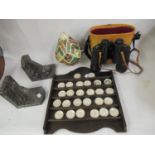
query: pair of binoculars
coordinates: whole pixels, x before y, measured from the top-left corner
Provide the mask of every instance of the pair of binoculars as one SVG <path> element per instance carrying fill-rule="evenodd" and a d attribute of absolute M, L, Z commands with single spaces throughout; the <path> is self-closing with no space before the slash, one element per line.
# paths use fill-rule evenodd
<path fill-rule="evenodd" d="M 127 70 L 127 66 L 129 62 L 129 59 L 131 51 L 130 46 L 125 45 L 123 39 L 118 39 L 114 42 L 112 42 L 108 40 L 104 39 L 106 40 L 102 40 L 100 44 L 97 45 L 93 48 L 91 60 L 91 65 L 90 67 L 93 72 L 97 72 L 100 71 L 101 67 L 101 65 L 106 64 L 107 64 L 107 61 L 110 60 L 110 62 L 116 64 L 116 70 L 121 73 L 123 73 Z"/>

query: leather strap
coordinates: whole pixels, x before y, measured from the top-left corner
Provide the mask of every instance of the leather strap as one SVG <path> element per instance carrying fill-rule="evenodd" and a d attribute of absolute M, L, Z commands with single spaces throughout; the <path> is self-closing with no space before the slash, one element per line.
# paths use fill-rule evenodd
<path fill-rule="evenodd" d="M 135 51 L 136 53 L 137 51 L 137 56 L 135 61 L 131 60 L 129 60 L 129 63 L 131 63 L 137 67 L 138 69 L 139 67 L 139 71 L 138 72 L 134 71 L 130 68 L 129 67 L 129 66 L 126 62 L 125 56 L 123 51 L 122 53 L 121 51 L 121 55 L 124 63 L 126 67 L 131 73 L 136 74 L 141 74 L 143 72 L 143 68 L 140 64 L 139 61 L 140 53 L 140 49 L 139 51 L 136 47 L 135 49 L 135 41 L 140 39 L 141 35 L 140 32 L 137 32 L 134 36 L 133 41 L 132 39 L 133 46 L 133 50 L 132 48 L 131 53 Z"/>
<path fill-rule="evenodd" d="M 131 63 L 140 69 L 139 70 L 138 72 L 134 71 L 130 68 L 129 67 L 129 66 L 126 62 L 126 61 L 125 57 L 124 52 L 121 52 L 122 59 L 124 63 L 124 64 L 128 70 L 132 73 L 137 74 L 141 74 L 143 72 L 143 68 L 139 63 L 140 50 L 139 50 L 135 48 L 134 47 L 131 51 L 131 52 L 136 51 L 137 53 L 136 61 L 130 60 L 129 59 L 129 63 Z"/>
<path fill-rule="evenodd" d="M 84 52 L 89 59 L 91 59 L 91 57 L 89 53 L 90 47 L 90 46 L 89 35 L 85 43 Z"/>

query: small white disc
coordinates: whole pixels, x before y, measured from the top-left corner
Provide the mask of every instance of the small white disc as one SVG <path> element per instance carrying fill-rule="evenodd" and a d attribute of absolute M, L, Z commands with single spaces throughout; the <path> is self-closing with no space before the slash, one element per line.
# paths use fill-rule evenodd
<path fill-rule="evenodd" d="M 81 78 L 81 74 L 80 73 L 76 73 L 75 75 L 74 73 L 74 78 L 77 79 Z"/>
<path fill-rule="evenodd" d="M 71 90 L 67 90 L 66 94 L 68 95 L 66 96 L 73 96 L 74 94 L 74 90 L 70 89 Z"/>
<path fill-rule="evenodd" d="M 91 78 L 95 77 L 95 73 L 91 73 L 93 72 L 89 73 L 88 72 L 88 77 Z"/>
<path fill-rule="evenodd" d="M 76 116 L 77 118 L 81 118 L 85 117 L 85 111 L 82 109 L 78 109 L 76 112 Z"/>
<path fill-rule="evenodd" d="M 119 116 L 119 110 L 117 108 L 113 107 L 111 108 L 110 108 L 109 112 L 112 117 L 116 117 Z"/>
<path fill-rule="evenodd" d="M 84 90 L 80 89 L 79 88 L 76 92 L 76 95 L 79 96 L 83 96 L 84 94 Z"/>
<path fill-rule="evenodd" d="M 101 108 L 99 111 L 100 116 L 103 117 L 107 117 L 109 114 L 109 112 L 107 108 Z"/>
<path fill-rule="evenodd" d="M 64 88 L 65 87 L 65 83 L 64 82 L 60 82 L 60 84 L 59 82 L 57 87 L 60 88 Z"/>
<path fill-rule="evenodd" d="M 76 98 L 75 100 L 74 98 L 73 105 L 77 107 L 81 105 L 82 104 L 82 100 L 80 98 Z"/>
<path fill-rule="evenodd" d="M 42 96 L 42 94 L 40 93 L 38 93 L 36 94 L 37 98 L 41 98 Z"/>
<path fill-rule="evenodd" d="M 87 80 L 85 81 L 84 82 L 84 86 L 91 86 L 91 81 Z"/>
<path fill-rule="evenodd" d="M 98 105 L 102 105 L 104 102 L 102 98 L 101 97 L 97 97 L 95 100 L 95 104 Z"/>
<path fill-rule="evenodd" d="M 73 110 L 68 110 L 66 113 L 66 117 L 69 119 L 73 119 L 75 116 L 75 111 Z"/>
<path fill-rule="evenodd" d="M 112 84 L 112 80 L 110 79 L 105 79 L 104 82 L 105 85 L 111 85 Z"/>
<path fill-rule="evenodd" d="M 86 91 L 87 95 L 91 96 L 95 94 L 94 90 L 90 88 L 91 89 L 89 89 Z"/>
<path fill-rule="evenodd" d="M 61 104 L 61 100 L 59 99 L 55 99 L 53 102 L 53 107 L 60 107 Z"/>
<path fill-rule="evenodd" d="M 81 81 L 77 81 L 76 84 L 77 87 L 82 87 L 83 86 L 83 82 Z"/>
<path fill-rule="evenodd" d="M 69 100 L 65 100 L 62 102 L 62 106 L 65 107 L 70 107 L 71 103 L 71 101 Z"/>
<path fill-rule="evenodd" d="M 58 96 L 61 97 L 65 97 L 66 96 L 66 92 L 62 90 L 63 91 L 59 91 Z"/>
<path fill-rule="evenodd" d="M 104 99 L 104 103 L 107 105 L 109 105 L 113 104 L 113 99 L 110 97 L 105 97 Z"/>
<path fill-rule="evenodd" d="M 114 89 L 112 88 L 108 88 L 105 90 L 106 94 L 110 95 L 114 94 Z"/>
<path fill-rule="evenodd" d="M 94 80 L 94 83 L 93 81 L 94 85 L 98 86 L 102 84 L 101 80 Z"/>
<path fill-rule="evenodd" d="M 97 95 L 103 95 L 104 94 L 104 90 L 100 88 L 97 88 L 95 92 L 96 92 Z"/>
<path fill-rule="evenodd" d="M 59 110 L 60 111 L 56 111 L 54 115 L 55 119 L 62 119 L 64 115 L 63 111 Z"/>
<path fill-rule="evenodd" d="M 88 106 L 90 106 L 92 102 L 90 98 L 84 98 L 83 101 L 83 105 Z"/>
<path fill-rule="evenodd" d="M 73 87 L 73 82 L 67 82 L 66 85 L 66 87 Z"/>
<path fill-rule="evenodd" d="M 99 111 L 96 109 L 92 109 L 90 112 L 90 117 L 94 118 L 98 118 L 99 116 Z"/>

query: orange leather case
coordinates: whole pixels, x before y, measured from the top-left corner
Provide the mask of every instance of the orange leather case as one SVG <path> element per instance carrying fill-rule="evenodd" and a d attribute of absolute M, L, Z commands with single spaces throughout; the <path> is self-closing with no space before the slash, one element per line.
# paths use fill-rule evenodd
<path fill-rule="evenodd" d="M 125 44 L 130 46 L 131 43 L 135 33 L 135 27 L 131 25 L 125 24 L 110 24 L 108 25 L 103 25 L 95 26 L 91 28 L 89 34 L 90 32 L 90 42 L 91 50 L 93 50 L 91 49 L 102 41 L 102 40 L 107 39 L 111 41 L 115 41 L 116 39 L 121 38 L 123 39 Z"/>

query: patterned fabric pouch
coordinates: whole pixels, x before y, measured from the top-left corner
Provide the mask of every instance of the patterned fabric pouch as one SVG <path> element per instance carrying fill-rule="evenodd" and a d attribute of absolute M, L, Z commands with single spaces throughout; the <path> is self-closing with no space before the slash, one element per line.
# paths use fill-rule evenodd
<path fill-rule="evenodd" d="M 71 37 L 67 34 L 66 33 L 62 33 L 59 38 L 58 41 L 58 42 L 56 50 L 56 58 L 58 61 L 67 65 L 73 65 L 79 61 L 81 57 L 81 50 L 79 44 Z"/>

